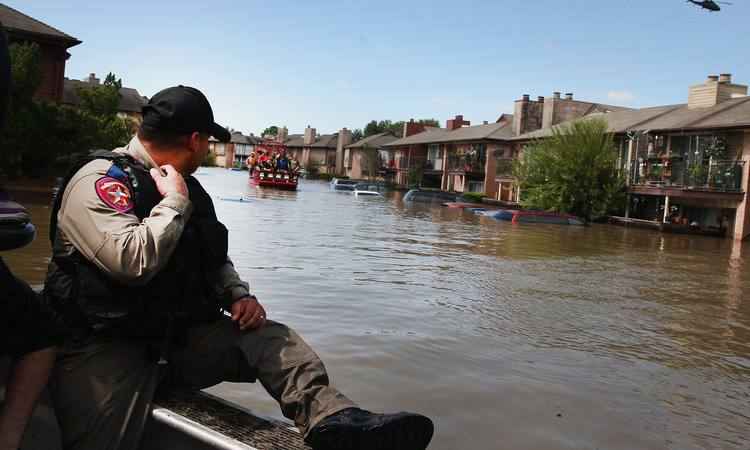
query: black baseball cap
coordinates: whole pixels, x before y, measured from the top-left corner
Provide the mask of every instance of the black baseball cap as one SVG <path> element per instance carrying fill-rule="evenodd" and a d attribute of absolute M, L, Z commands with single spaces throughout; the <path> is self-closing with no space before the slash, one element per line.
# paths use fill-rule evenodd
<path fill-rule="evenodd" d="M 227 129 L 215 123 L 212 109 L 204 94 L 194 88 L 181 85 L 167 88 L 155 94 L 142 108 L 143 120 L 142 125 L 156 130 L 167 130 L 189 134 L 195 132 L 207 133 L 222 142 L 228 142 L 231 136 Z"/>

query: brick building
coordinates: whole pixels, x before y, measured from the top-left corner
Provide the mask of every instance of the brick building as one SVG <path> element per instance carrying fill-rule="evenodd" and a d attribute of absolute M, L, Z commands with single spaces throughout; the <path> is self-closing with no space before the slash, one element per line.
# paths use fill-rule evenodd
<path fill-rule="evenodd" d="M 750 172 L 750 99 L 747 85 L 733 83 L 730 74 L 711 75 L 704 83 L 688 87 L 688 103 L 629 110 L 622 110 L 590 114 L 607 121 L 609 131 L 614 134 L 619 166 L 626 179 L 629 200 L 623 218 L 624 222 L 681 232 L 694 232 L 723 235 L 739 240 L 750 238 Z M 523 134 L 512 139 L 520 147 L 534 139 L 542 139 L 552 134 L 554 126 Z"/>
<path fill-rule="evenodd" d="M 0 21 L 7 32 L 10 44 L 17 43 L 35 43 L 39 46 L 41 55 L 41 62 L 42 82 L 36 94 L 37 98 L 60 103 L 63 99 L 65 67 L 67 60 L 70 56 L 68 49 L 81 43 L 81 41 L 63 32 L 6 5 L 0 3 Z"/>

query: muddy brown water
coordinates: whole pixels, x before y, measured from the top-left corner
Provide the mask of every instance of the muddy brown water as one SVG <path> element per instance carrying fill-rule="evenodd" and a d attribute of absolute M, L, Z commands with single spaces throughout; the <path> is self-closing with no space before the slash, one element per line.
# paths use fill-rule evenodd
<path fill-rule="evenodd" d="M 230 230 L 230 253 L 240 274 L 249 281 L 271 317 L 296 328 L 325 360 L 334 384 L 364 407 L 376 410 L 414 410 L 433 417 L 438 430 L 431 449 L 747 449 L 750 421 L 750 245 L 712 238 L 681 236 L 601 225 L 584 228 L 533 224 L 515 225 L 445 208 L 403 204 L 400 194 L 360 199 L 346 193 L 331 192 L 324 182 L 303 181 L 298 192 L 257 190 L 247 184 L 247 173 L 203 168 L 197 176 L 214 197 L 218 214 Z M 50 250 L 46 238 L 47 202 L 28 198 L 40 235 L 30 247 L 5 255 L 12 268 L 31 283 L 42 283 Z M 226 383 L 209 390 L 267 416 L 282 417 L 276 405 L 259 385 L 244 386 Z"/>

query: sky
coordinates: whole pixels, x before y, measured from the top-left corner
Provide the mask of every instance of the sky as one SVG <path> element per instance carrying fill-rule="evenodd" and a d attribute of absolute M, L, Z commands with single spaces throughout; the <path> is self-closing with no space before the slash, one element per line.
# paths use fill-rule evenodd
<path fill-rule="evenodd" d="M 681 0 L 630 0 L 396 1 L 259 1 L 197 0 L 165 1 L 0 0 L 6 4 L 84 41 L 70 50 L 65 76 L 81 80 L 93 71 L 101 78 L 112 71 L 128 86 L 149 97 L 167 86 L 182 84 L 197 87 L 209 97 L 217 123 L 245 132 L 258 134 L 269 125 L 287 126 L 290 133 L 301 133 L 308 124 L 322 133 L 361 128 L 370 120 L 436 118 L 442 123 L 459 113 L 474 124 L 496 120 L 501 113 L 512 113 L 514 102 L 524 94 L 550 97 L 554 91 L 572 92 L 577 99 L 634 107 L 686 103 L 689 85 L 702 83 L 709 74 L 732 73 L 734 81 L 750 85 L 750 0 L 736 0 L 715 14 Z"/>

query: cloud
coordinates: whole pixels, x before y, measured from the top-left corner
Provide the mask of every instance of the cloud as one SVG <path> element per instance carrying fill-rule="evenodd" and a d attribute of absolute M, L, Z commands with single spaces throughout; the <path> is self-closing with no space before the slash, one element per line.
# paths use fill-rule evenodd
<path fill-rule="evenodd" d="M 636 96 L 632 92 L 628 91 L 610 91 L 607 95 L 608 99 L 613 101 L 622 102 L 628 102 L 634 100 Z"/>

